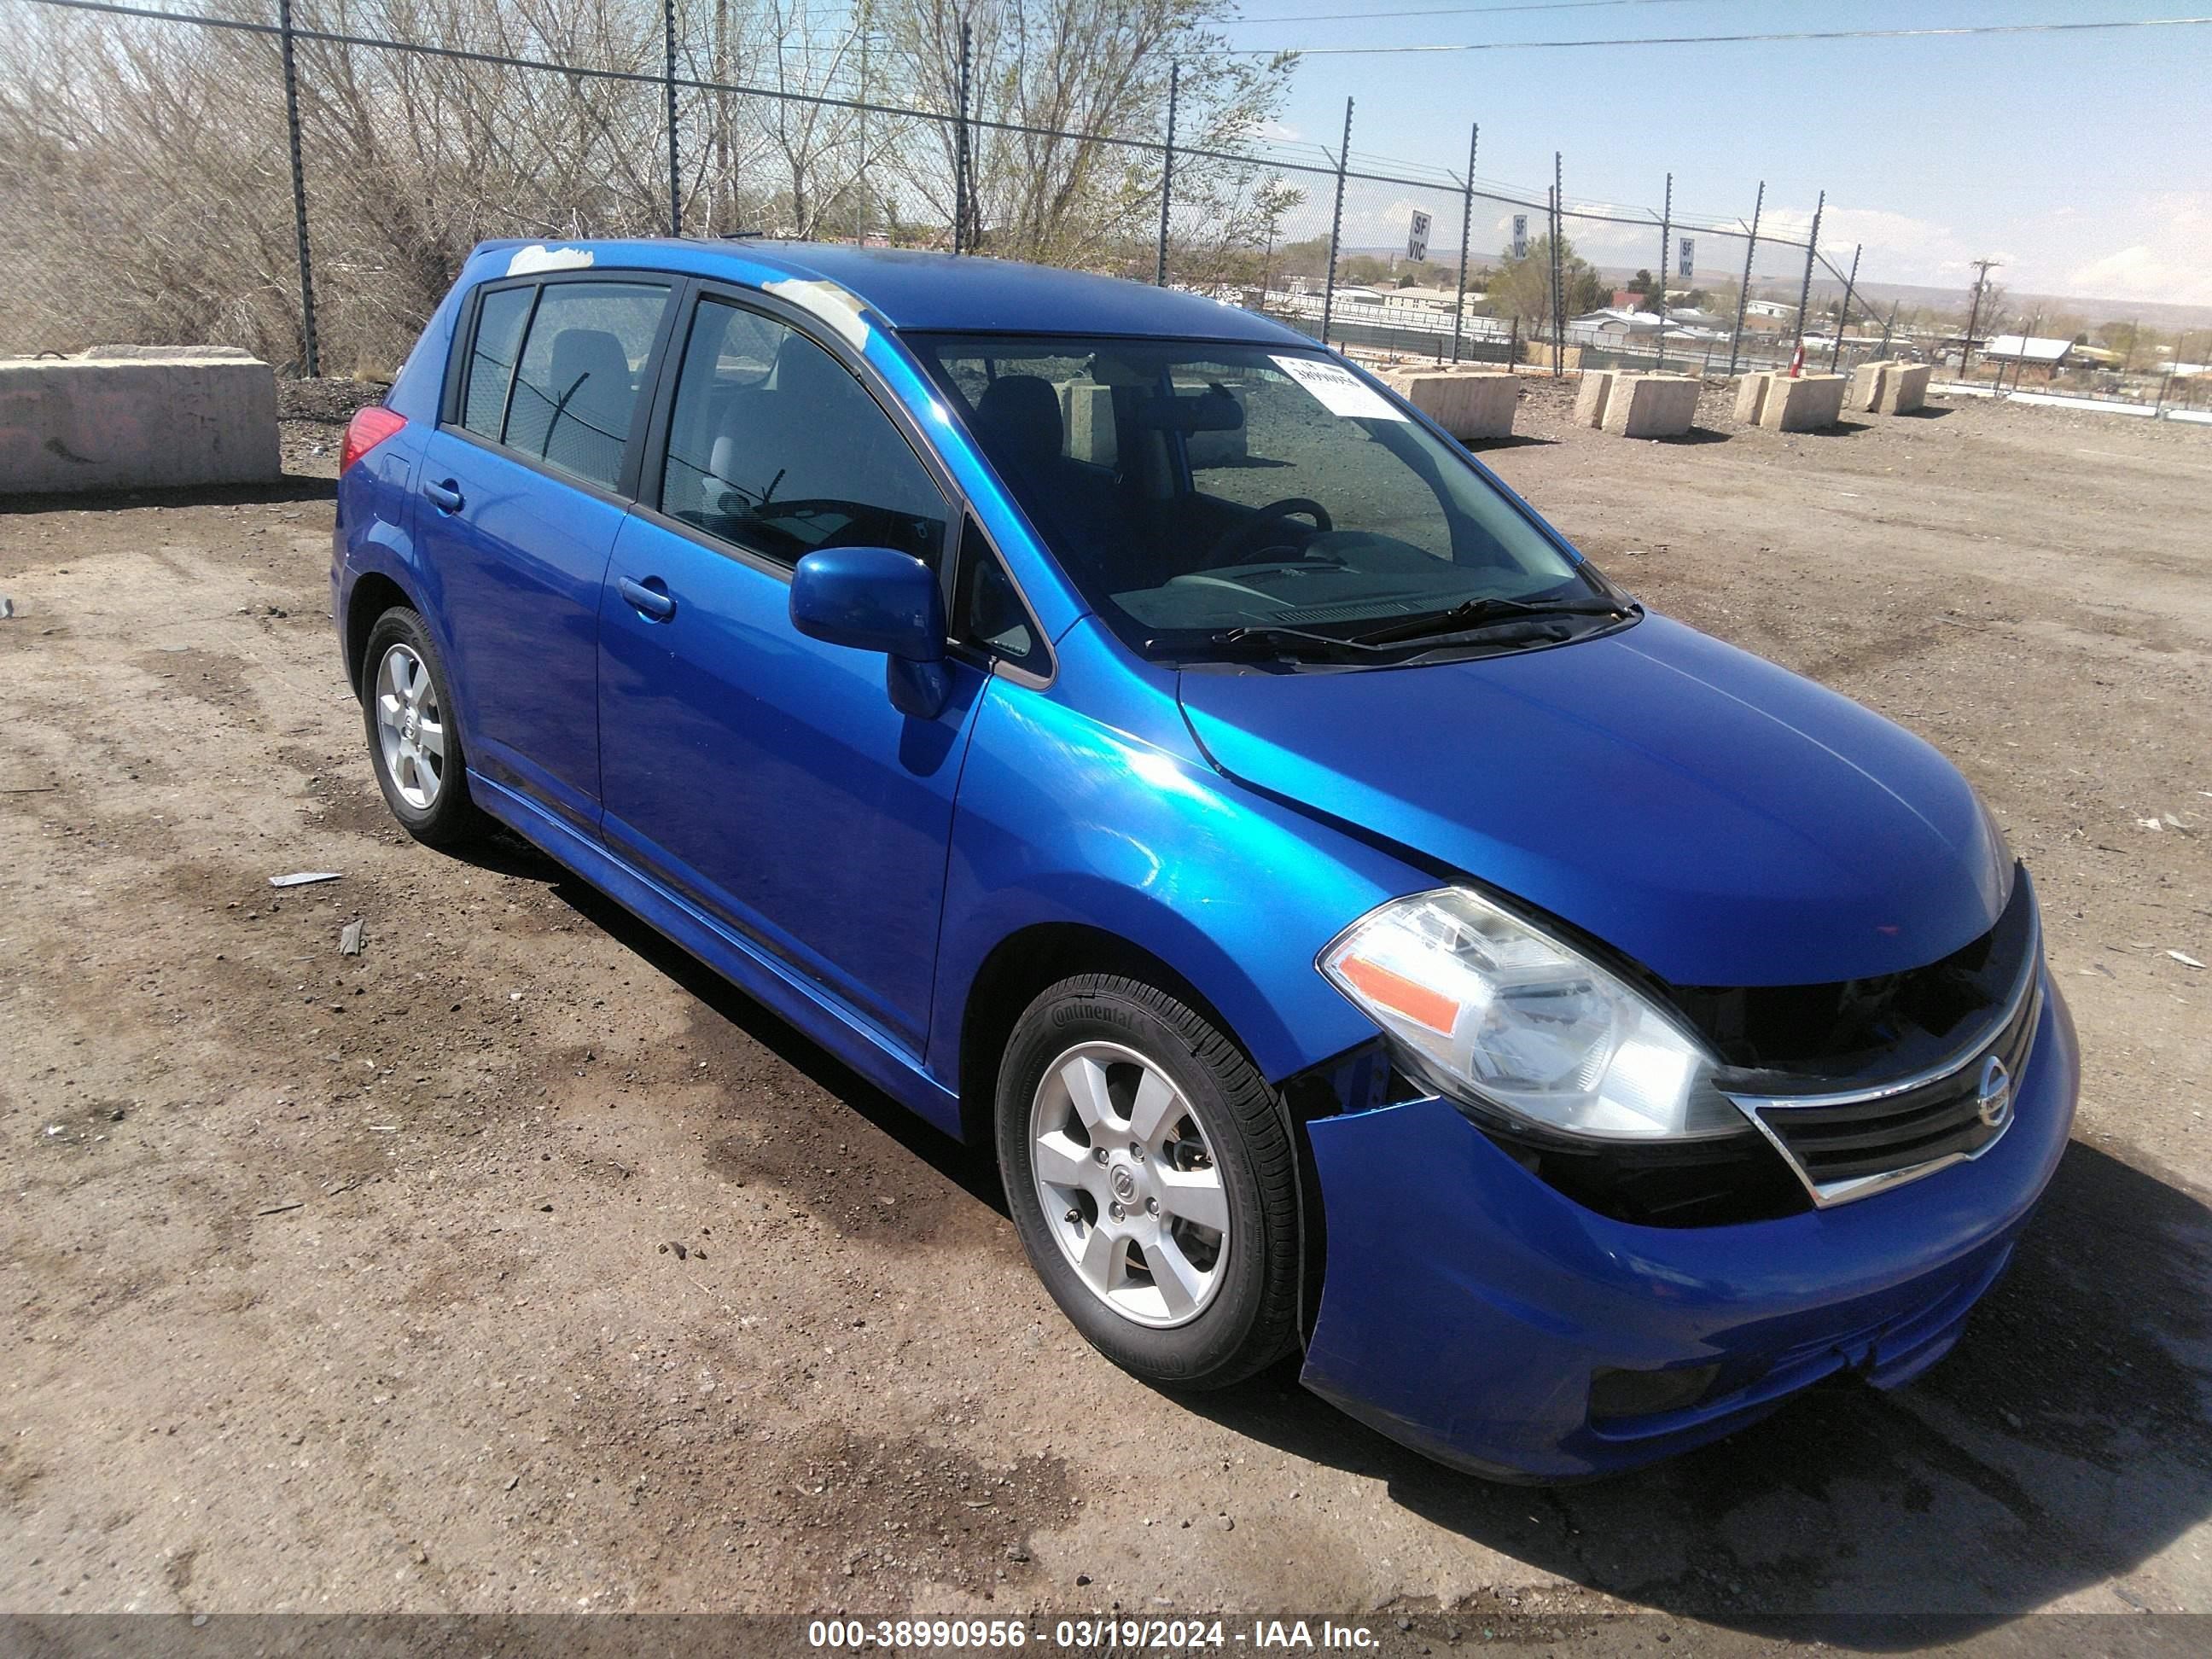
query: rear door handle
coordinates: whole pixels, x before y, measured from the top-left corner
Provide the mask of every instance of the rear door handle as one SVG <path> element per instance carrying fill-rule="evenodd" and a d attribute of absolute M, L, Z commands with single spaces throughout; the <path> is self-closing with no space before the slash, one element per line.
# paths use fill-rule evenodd
<path fill-rule="evenodd" d="M 441 510 L 449 514 L 459 512 L 465 505 L 465 498 L 458 485 L 458 480 L 449 479 L 441 483 L 426 481 L 422 486 L 422 493 Z"/>
<path fill-rule="evenodd" d="M 660 586 L 659 578 L 647 578 L 644 584 L 625 577 L 617 577 L 617 587 L 623 598 L 636 611 L 652 620 L 665 621 L 672 617 L 677 609 L 676 600 Z"/>

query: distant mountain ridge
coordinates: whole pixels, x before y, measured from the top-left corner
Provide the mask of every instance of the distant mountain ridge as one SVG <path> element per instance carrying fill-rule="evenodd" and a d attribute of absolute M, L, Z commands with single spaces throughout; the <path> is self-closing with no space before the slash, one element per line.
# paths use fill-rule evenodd
<path fill-rule="evenodd" d="M 2212 331 L 2212 307 L 2032 292 L 2005 283 L 2004 323 L 2008 325 L 2039 310 L 2081 317 L 2093 327 L 2107 321 L 2135 321 L 2165 332 Z M 1855 295 L 1870 309 L 1885 310 L 1892 304 L 1942 309 L 1966 307 L 1970 301 L 1969 283 L 1942 286 L 1867 281 L 1858 283 Z M 1810 287 L 1814 306 L 1841 297 L 1844 283 L 1819 270 Z M 1741 280 L 1741 266 L 1731 270 L 1698 267 L 1690 283 L 1707 287 Z M 1599 276 L 1617 289 L 1647 265 L 1595 265 Z M 1401 245 L 1344 248 L 1344 256 L 1362 255 L 1382 258 L 1405 252 Z M 1770 276 L 1764 276 L 1757 286 L 1769 291 L 1788 287 L 1794 300 L 1796 287 Z M 1432 250 L 1431 264 L 1455 264 L 1456 251 Z M 1680 288 L 1683 279 L 1672 277 L 1669 284 Z M 1478 269 L 1486 261 L 1479 258 L 1472 262 Z"/>

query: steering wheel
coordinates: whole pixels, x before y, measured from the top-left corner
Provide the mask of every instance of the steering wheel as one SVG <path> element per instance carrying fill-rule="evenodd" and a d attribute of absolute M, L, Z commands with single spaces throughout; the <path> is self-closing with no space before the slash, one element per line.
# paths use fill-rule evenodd
<path fill-rule="evenodd" d="M 1210 568 L 1250 561 L 1230 556 L 1265 550 L 1256 544 L 1248 549 L 1248 544 L 1257 544 L 1257 538 L 1272 529 L 1277 520 L 1294 513 L 1311 517 L 1320 532 L 1334 530 L 1332 516 L 1320 503 L 1310 498 L 1289 496 L 1259 507 L 1250 518 L 1235 526 L 1216 542 L 1200 562 L 1199 568 Z"/>

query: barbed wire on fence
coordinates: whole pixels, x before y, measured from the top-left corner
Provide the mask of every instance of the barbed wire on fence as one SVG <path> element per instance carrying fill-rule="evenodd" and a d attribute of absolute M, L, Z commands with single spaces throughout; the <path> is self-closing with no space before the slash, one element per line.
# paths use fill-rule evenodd
<path fill-rule="evenodd" d="M 141 327 L 223 335 L 315 374 L 327 358 L 371 371 L 394 365 L 476 241 L 489 235 L 767 234 L 988 252 L 1174 283 L 1267 312 L 1334 345 L 1451 361 L 1672 362 L 1703 372 L 1773 362 L 1806 335 L 1810 303 L 1747 315 L 1755 288 L 1807 295 L 1817 268 L 1847 290 L 1831 350 L 1840 359 L 1859 257 L 1838 260 L 1760 198 L 1749 220 L 1676 209 L 1620 204 L 1481 177 L 1474 129 L 1465 172 L 1356 149 L 1352 108 L 1336 148 L 1237 132 L 1079 131 L 987 106 L 969 66 L 973 39 L 873 37 L 864 27 L 816 31 L 787 45 L 802 85 L 738 77 L 727 4 L 653 0 L 595 9 L 592 27 L 565 41 L 486 0 L 322 7 L 323 0 L 234 0 L 221 12 L 118 0 L 0 0 L 54 25 L 16 31 L 0 49 L 0 166 L 43 186 L 13 240 L 50 251 L 28 301 L 86 304 L 85 268 L 111 281 L 104 302 Z M 1656 273 L 1625 305 L 1602 266 Z M 377 19 L 434 27 L 440 38 L 371 30 Z M 904 100 L 869 94 L 897 82 Z"/>

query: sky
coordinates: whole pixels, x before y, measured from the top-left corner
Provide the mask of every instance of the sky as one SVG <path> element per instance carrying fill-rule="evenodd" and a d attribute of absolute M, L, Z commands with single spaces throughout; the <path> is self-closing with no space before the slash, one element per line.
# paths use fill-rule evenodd
<path fill-rule="evenodd" d="M 2014 291 L 2212 307 L 2212 26 L 2038 34 L 1334 56 L 1329 48 L 2212 15 L 2212 0 L 1652 0 L 1503 9 L 1504 0 L 1243 0 L 1243 18 L 1226 31 L 1235 47 L 1315 49 L 1298 67 L 1277 137 L 1335 147 L 1352 96 L 1354 152 L 1464 171 L 1470 121 L 1481 124 L 1477 175 L 1542 193 L 1561 150 L 1566 196 L 1658 207 L 1670 169 L 1678 207 L 1708 219 L 1747 218 L 1763 179 L 1768 223 L 1803 227 L 1825 190 L 1820 246 L 1841 262 L 1862 244 L 1863 281 L 1965 287 L 1979 256 L 2002 262 L 1992 276 Z M 1349 245 L 1402 236 L 1406 201 L 1367 191 L 1347 221 Z M 1656 263 L 1656 234 L 1592 230 L 1623 246 L 1585 248 L 1601 264 Z M 1455 5 L 1500 9 L 1391 17 Z M 1436 241 L 1457 247 L 1456 224 L 1437 226 Z M 1472 240 L 1479 253 L 1497 228 L 1479 225 Z"/>

